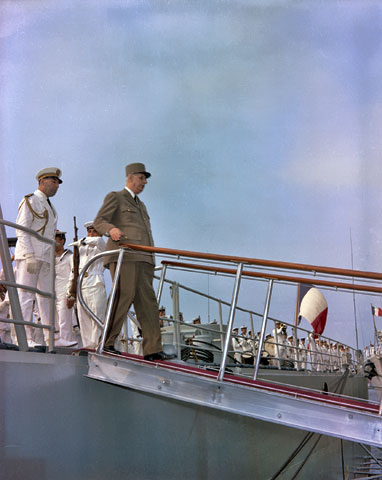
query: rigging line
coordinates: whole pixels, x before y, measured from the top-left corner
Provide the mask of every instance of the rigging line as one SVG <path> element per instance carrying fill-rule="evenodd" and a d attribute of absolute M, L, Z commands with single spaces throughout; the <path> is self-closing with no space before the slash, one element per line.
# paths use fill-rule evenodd
<path fill-rule="evenodd" d="M 308 453 L 306 457 L 298 469 L 295 474 L 291 479 L 291 480 L 295 480 L 302 469 L 306 463 L 316 447 L 318 443 L 323 435 L 321 434 L 320 434 L 317 439 Z M 340 381 L 337 387 L 340 391 L 334 393 L 342 393 L 344 389 L 346 381 L 348 376 L 349 370 L 347 369 L 341 378 L 342 382 Z"/>
<path fill-rule="evenodd" d="M 304 438 L 280 468 L 271 478 L 270 480 L 276 480 L 279 476 L 285 469 L 304 447 L 310 440 L 315 435 L 315 432 L 309 432 Z M 337 393 L 342 394 L 349 373 L 349 369 L 346 369 L 336 386 L 333 393 Z M 294 480 L 305 464 L 314 450 L 319 441 L 323 434 L 320 434 L 317 440 L 307 455 L 301 466 L 298 470 L 295 475 L 291 480 Z"/>
<path fill-rule="evenodd" d="M 308 453 L 305 459 L 300 466 L 293 477 L 292 476 L 291 480 L 295 480 L 306 463 L 316 447 L 318 443 L 323 435 L 321 434 L 320 434 L 317 439 L 314 443 L 312 447 Z"/>
<path fill-rule="evenodd" d="M 304 447 L 307 444 L 314 434 L 314 432 L 308 432 L 300 443 L 284 463 L 280 468 L 269 480 L 276 480 L 279 476 L 291 462 L 298 454 Z"/>
<path fill-rule="evenodd" d="M 341 456 L 342 474 L 342 479 L 345 480 L 345 467 L 344 456 L 343 439 L 340 439 L 341 452 Z"/>
<path fill-rule="evenodd" d="M 360 443 L 359 445 L 367 452 L 368 456 L 372 458 L 378 465 L 382 467 L 382 463 L 372 454 L 371 449 L 370 451 L 365 447 L 366 446 Z"/>
<path fill-rule="evenodd" d="M 355 293 L 353 290 L 353 300 L 354 316 L 355 324 L 356 342 L 356 346 L 357 350 L 359 350 L 358 331 L 357 321 L 356 308 L 356 304 Z M 351 257 L 351 266 L 352 270 L 354 270 L 354 266 L 353 249 L 352 235 L 351 226 L 350 228 L 350 237 Z M 352 283 L 354 284 L 354 276 L 352 279 Z"/>

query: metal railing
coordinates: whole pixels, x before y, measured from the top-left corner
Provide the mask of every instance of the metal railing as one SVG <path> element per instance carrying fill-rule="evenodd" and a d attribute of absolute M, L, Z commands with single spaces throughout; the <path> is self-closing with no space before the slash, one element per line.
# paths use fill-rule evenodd
<path fill-rule="evenodd" d="M 36 328 L 49 329 L 49 343 L 48 347 L 49 351 L 54 351 L 55 311 L 55 302 L 56 298 L 55 291 L 55 249 L 56 241 L 44 237 L 37 233 L 33 230 L 18 224 L 4 220 L 0 205 L 0 256 L 5 279 L 0 282 L 8 287 L 8 293 L 10 301 L 13 319 L 0 319 L 0 322 L 14 324 L 19 348 L 22 351 L 28 351 L 28 345 L 25 330 L 25 326 Z M 42 291 L 37 288 L 22 284 L 16 283 L 9 250 L 5 226 L 24 231 L 40 241 L 50 246 L 50 257 L 49 255 L 50 271 L 49 277 L 51 287 L 51 291 Z M 26 290 L 50 299 L 49 314 L 49 325 L 26 321 L 23 317 L 18 294 L 18 288 Z"/>
<path fill-rule="evenodd" d="M 219 262 L 228 265 L 236 264 L 236 269 L 212 265 L 194 264 L 168 261 L 162 262 L 165 268 L 169 267 L 192 271 L 199 270 L 215 274 L 222 274 L 235 277 L 234 286 L 227 325 L 227 332 L 225 336 L 223 354 L 219 374 L 219 382 L 223 379 L 235 315 L 237 308 L 237 300 L 241 279 L 244 277 L 268 280 L 268 290 L 264 308 L 258 352 L 256 359 L 254 378 L 256 379 L 264 345 L 273 286 L 274 282 L 294 284 L 305 283 L 324 286 L 328 288 L 373 293 L 382 293 L 382 287 L 373 285 L 358 284 L 346 282 L 321 280 L 317 278 L 317 274 L 360 278 L 362 282 L 368 281 L 376 282 L 382 280 L 382 274 L 377 273 L 317 266 L 254 259 L 202 253 L 126 244 L 121 244 L 121 252 L 136 251 L 147 252 L 169 256 L 183 257 L 196 259 L 201 262 Z M 245 271 L 243 266 L 250 267 L 262 267 L 292 271 L 291 275 L 277 273 Z M 296 271 L 312 272 L 313 278 L 295 276 Z M 164 268 L 160 281 L 158 292 L 162 291 L 166 272 Z M 125 253 L 120 253 L 119 262 L 122 258 Z M 280 342 L 276 341 L 276 345 L 280 345 Z"/>

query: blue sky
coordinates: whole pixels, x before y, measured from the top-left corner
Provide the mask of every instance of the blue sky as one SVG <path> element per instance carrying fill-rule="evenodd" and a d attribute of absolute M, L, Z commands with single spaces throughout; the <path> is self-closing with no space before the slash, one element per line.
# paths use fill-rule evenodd
<path fill-rule="evenodd" d="M 53 201 L 59 213 L 59 228 L 71 232 L 73 214 L 81 224 L 94 217 L 107 192 L 123 188 L 125 164 L 138 161 L 145 163 L 152 176 L 142 198 L 150 212 L 156 246 L 351 268 L 350 229 L 353 237 L 354 268 L 380 271 L 382 230 L 379 219 L 382 137 L 381 25 L 382 7 L 377 1 L 215 1 L 124 1 L 120 0 L 70 1 L 16 0 L 0 4 L 0 75 L 1 127 L 0 131 L 1 203 L 5 219 L 15 220 L 19 199 L 36 188 L 35 173 L 41 168 L 52 165 L 62 168 L 64 182 Z M 335 337 L 344 336 L 354 346 L 354 316 L 352 295 L 329 296 L 328 334 Z M 361 346 L 373 338 L 369 303 L 381 306 L 380 298 L 356 297 Z M 275 290 L 271 314 L 292 317 L 296 292 L 287 286 L 282 293 Z M 264 286 L 258 286 L 255 294 L 243 293 L 241 300 L 245 306 L 263 312 Z M 181 306 L 187 319 L 200 314 L 206 319 L 205 308 L 185 300 Z M 210 279 L 208 288 L 219 297 L 218 281 Z M 223 297 L 229 301 L 231 284 L 223 288 Z"/>

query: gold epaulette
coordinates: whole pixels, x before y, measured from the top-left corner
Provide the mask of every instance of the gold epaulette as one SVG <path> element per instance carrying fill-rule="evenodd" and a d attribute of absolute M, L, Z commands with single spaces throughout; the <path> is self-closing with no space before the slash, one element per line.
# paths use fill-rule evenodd
<path fill-rule="evenodd" d="M 19 209 L 20 209 L 24 202 L 26 202 L 25 203 L 32 214 L 34 218 L 39 218 L 37 219 L 43 220 L 44 218 L 45 222 L 44 224 L 38 231 L 37 229 L 36 233 L 40 233 L 41 231 L 41 235 L 44 235 L 47 223 L 48 223 L 49 217 L 49 213 L 47 209 L 44 209 L 43 213 L 41 214 L 40 214 L 35 211 L 30 203 L 29 198 L 35 194 L 31 193 L 24 196 L 24 198 L 19 207 Z"/>

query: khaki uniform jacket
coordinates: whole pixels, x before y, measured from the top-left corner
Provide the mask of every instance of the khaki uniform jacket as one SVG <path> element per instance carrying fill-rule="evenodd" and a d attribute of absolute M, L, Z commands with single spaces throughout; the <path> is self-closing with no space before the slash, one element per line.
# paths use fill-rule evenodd
<path fill-rule="evenodd" d="M 154 246 L 149 216 L 144 204 L 138 198 L 138 203 L 134 200 L 131 194 L 125 188 L 122 191 L 112 192 L 107 195 L 94 221 L 94 227 L 100 234 L 105 235 L 113 228 L 119 228 L 122 232 L 124 236 L 120 241 L 137 245 Z M 129 261 L 144 261 L 149 263 L 155 265 L 154 255 L 149 253 L 138 252 L 134 253 L 126 253 L 124 257 L 124 262 Z M 119 242 L 115 242 L 109 237 L 106 246 L 106 250 L 119 250 Z M 107 255 L 105 258 L 105 266 L 108 267 L 110 263 L 117 261 L 117 254 L 115 255 Z"/>

